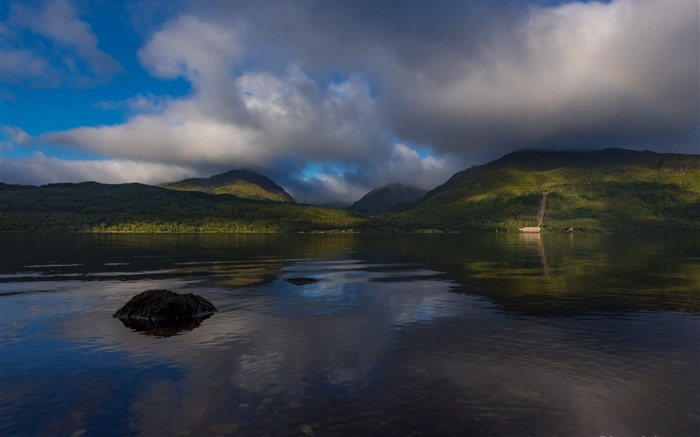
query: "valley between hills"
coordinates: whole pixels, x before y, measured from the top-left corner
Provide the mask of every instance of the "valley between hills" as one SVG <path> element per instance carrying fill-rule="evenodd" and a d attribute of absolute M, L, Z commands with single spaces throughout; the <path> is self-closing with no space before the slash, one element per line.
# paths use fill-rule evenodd
<path fill-rule="evenodd" d="M 445 183 L 426 193 L 415 188 L 395 184 L 373 190 L 347 210 L 299 204 L 281 187 L 265 176 L 249 170 L 234 170 L 207 178 L 197 178 L 153 186 L 135 183 L 111 185 L 93 182 L 52 184 L 38 186 L 0 184 L 0 231 L 11 232 L 415 232 L 517 232 L 521 227 L 537 226 L 541 200 L 546 192 L 546 209 L 540 232 L 691 233 L 700 231 L 700 155 L 642 152 L 619 149 L 606 149 L 589 152 L 520 151 L 512 153 L 492 162 L 456 173 Z"/>

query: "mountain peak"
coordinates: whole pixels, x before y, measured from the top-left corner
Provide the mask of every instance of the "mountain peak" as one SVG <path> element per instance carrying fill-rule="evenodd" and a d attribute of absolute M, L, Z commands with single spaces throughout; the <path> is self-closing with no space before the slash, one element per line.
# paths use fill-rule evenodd
<path fill-rule="evenodd" d="M 380 188 L 372 190 L 348 208 L 348 209 L 368 215 L 376 215 L 409 205 L 420 199 L 427 191 L 415 187 L 399 183 L 391 183 Z"/>
<path fill-rule="evenodd" d="M 163 183 L 158 186 L 175 190 L 188 191 L 200 191 L 212 194 L 228 194 L 243 198 L 261 200 L 288 202 L 294 203 L 294 199 L 281 187 L 265 176 L 259 173 L 249 169 L 233 169 L 223 173 L 206 178 L 190 178 L 177 182 Z"/>

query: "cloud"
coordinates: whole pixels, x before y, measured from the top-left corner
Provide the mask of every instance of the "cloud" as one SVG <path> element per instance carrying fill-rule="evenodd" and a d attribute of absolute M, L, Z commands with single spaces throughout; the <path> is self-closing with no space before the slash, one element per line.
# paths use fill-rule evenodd
<path fill-rule="evenodd" d="M 3 81 L 43 87 L 54 87 L 64 84 L 72 86 L 91 86 L 111 78 L 122 71 L 121 65 L 112 57 L 98 48 L 98 41 L 89 24 L 79 18 L 73 5 L 68 0 L 49 0 L 36 7 L 15 3 L 11 6 L 10 19 L 2 24 L 3 42 L 1 52 Z M 37 41 L 37 36 L 44 37 L 45 41 Z M 26 30 L 32 31 L 32 35 L 27 35 Z"/>
<path fill-rule="evenodd" d="M 221 26 L 205 22 L 196 17 L 183 15 L 167 23 L 152 36 L 144 47 L 138 53 L 142 65 L 154 76 L 162 78 L 175 78 L 181 76 L 187 78 L 190 82 L 202 86 L 217 80 L 228 81 L 230 65 L 236 61 L 240 53 L 240 48 L 237 40 L 235 28 L 230 25 Z"/>
<path fill-rule="evenodd" d="M 28 50 L 9 50 L 4 48 L 0 48 L 0 57 L 3 61 L 0 64 L 0 73 L 4 81 L 14 83 L 26 81 L 37 82 L 46 78 L 53 86 L 58 85 L 56 81 L 49 78 L 53 74 L 53 69 L 44 58 L 40 57 Z"/>
<path fill-rule="evenodd" d="M 516 23 L 514 30 L 492 43 L 482 52 L 461 60 L 457 59 L 450 67 L 460 73 L 448 79 L 436 72 L 418 78 L 410 77 L 401 84 L 401 91 L 394 94 L 385 107 L 397 134 L 436 145 L 439 149 L 477 157 L 494 153 L 484 153 L 479 149 L 494 150 L 496 155 L 521 147 L 592 148 L 612 146 L 661 148 L 694 131 L 698 124 L 698 4 L 693 2 L 641 2 L 620 1 L 609 4 L 593 3 L 574 3 L 546 9 L 532 8 L 522 22 Z"/>
<path fill-rule="evenodd" d="M 30 136 L 22 129 L 19 127 L 6 125 L 2 127 L 2 132 L 3 136 L 9 143 L 22 146 L 27 145 L 30 141 Z"/>
<path fill-rule="evenodd" d="M 148 184 L 158 183 L 167 180 L 179 180 L 189 177 L 193 174 L 193 170 L 188 168 L 165 164 L 115 159 L 97 160 L 64 160 L 49 156 L 37 151 L 33 156 L 24 158 L 16 158 L 11 160 L 3 159 L 0 163 L 2 171 L 1 182 L 12 184 L 38 184 L 93 181 L 104 183 L 111 183 L 138 182 Z"/>
<path fill-rule="evenodd" d="M 700 35 L 697 2 L 620 0 L 609 3 L 577 2 L 545 8 L 523 2 L 412 2 L 409 6 L 392 3 L 306 2 L 287 7 L 276 4 L 258 9 L 245 2 L 230 6 L 230 13 L 250 15 L 264 35 L 251 31 L 250 40 L 257 50 L 269 50 L 279 56 L 299 59 L 322 71 L 359 70 L 370 76 L 381 93 L 380 105 L 385 122 L 400 138 L 415 143 L 430 144 L 435 150 L 459 155 L 472 162 L 482 162 L 519 147 L 592 148 L 611 146 L 690 149 L 697 146 Z M 210 2 L 197 2 L 195 7 L 213 20 L 225 15 Z"/>
<path fill-rule="evenodd" d="M 229 168 L 249 167 L 263 172 L 291 191 L 301 201 L 355 200 L 365 192 L 389 182 L 403 182 L 430 189 L 459 170 L 521 148 L 599 148 L 611 146 L 698 153 L 700 35 L 697 2 L 676 2 L 619 0 L 608 3 L 569 3 L 547 8 L 523 2 L 357 2 L 191 2 L 150 34 L 138 54 L 142 66 L 155 77 L 165 80 L 183 78 L 193 86 L 190 95 L 174 99 L 142 94 L 121 103 L 103 102 L 103 109 L 124 108 L 131 114 L 124 123 L 104 126 L 85 126 L 47 133 L 31 140 L 33 144 L 49 144 L 86 150 L 121 161 L 145 162 L 190 169 L 202 177 Z M 420 155 L 410 144 L 418 144 L 429 153 Z"/>

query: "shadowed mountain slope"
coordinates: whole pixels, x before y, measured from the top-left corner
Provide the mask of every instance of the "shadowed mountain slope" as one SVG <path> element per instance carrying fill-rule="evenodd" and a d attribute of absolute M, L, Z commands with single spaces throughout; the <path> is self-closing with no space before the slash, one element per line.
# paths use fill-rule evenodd
<path fill-rule="evenodd" d="M 135 183 L 114 185 L 86 182 L 75 184 L 51 184 L 39 187 L 33 186 L 0 184 L 0 231 L 112 232 L 286 232 L 344 230 L 358 226 L 367 220 L 351 212 L 282 202 L 275 202 L 244 199 L 229 195 L 216 195 L 200 192 L 179 191 Z"/>
<path fill-rule="evenodd" d="M 378 215 L 392 210 L 398 208 L 406 207 L 420 199 L 427 191 L 415 187 L 396 183 L 392 183 L 380 188 L 370 191 L 347 209 L 369 215 Z"/>

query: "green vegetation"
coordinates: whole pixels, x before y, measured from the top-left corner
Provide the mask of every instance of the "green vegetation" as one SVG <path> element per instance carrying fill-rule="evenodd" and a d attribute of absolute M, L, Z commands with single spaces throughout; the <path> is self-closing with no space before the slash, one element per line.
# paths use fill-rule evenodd
<path fill-rule="evenodd" d="M 404 231 L 419 231 L 425 229 L 445 231 L 517 231 L 519 227 L 535 225 L 539 202 L 544 191 L 549 192 L 543 228 L 544 232 L 562 232 L 571 228 L 583 232 L 700 232 L 700 156 L 607 149 L 594 152 L 516 152 L 483 166 L 474 167 L 456 174 L 446 183 L 430 192 L 412 209 L 383 217 L 378 229 L 397 228 Z"/>
<path fill-rule="evenodd" d="M 216 195 L 198 191 L 179 191 L 138 184 L 107 185 L 90 182 L 78 184 L 53 184 L 40 187 L 0 184 L 0 231 L 143 232 L 286 232 L 329 231 L 351 229 L 368 232 L 419 232 L 424 233 L 494 231 L 517 232 L 519 227 L 535 225 L 542 193 L 549 192 L 542 232 L 563 232 L 572 228 L 578 232 L 700 232 L 700 155 L 663 154 L 608 149 L 595 152 L 517 152 L 485 165 L 471 168 L 456 174 L 446 183 L 428 193 L 411 208 L 370 219 L 348 211 L 301 205 L 288 201 L 251 200 L 225 194 Z M 219 183 L 235 171 L 205 179 L 222 192 L 227 189 Z M 256 184 L 269 192 L 272 186 Z"/>
<path fill-rule="evenodd" d="M 342 230 L 355 227 L 363 223 L 365 219 L 351 212 L 286 203 L 250 200 L 228 195 L 214 195 L 198 192 L 184 192 L 138 184 L 105 185 L 93 182 L 75 184 L 52 184 L 40 187 L 0 184 L 0 231 L 124 232 L 286 232 Z"/>
<path fill-rule="evenodd" d="M 249 170 L 232 170 L 222 174 L 212 176 L 208 178 L 194 178 L 188 179 L 178 182 L 160 184 L 161 187 L 177 190 L 186 191 L 199 191 L 214 194 L 228 194 L 247 199 L 265 200 L 294 203 L 294 199 L 281 187 L 268 178 L 256 172 Z"/>

